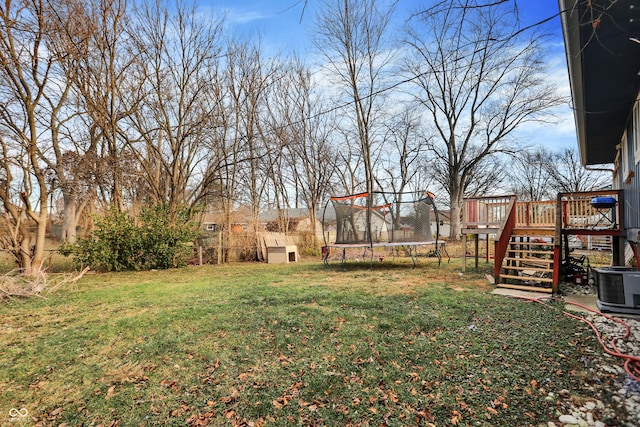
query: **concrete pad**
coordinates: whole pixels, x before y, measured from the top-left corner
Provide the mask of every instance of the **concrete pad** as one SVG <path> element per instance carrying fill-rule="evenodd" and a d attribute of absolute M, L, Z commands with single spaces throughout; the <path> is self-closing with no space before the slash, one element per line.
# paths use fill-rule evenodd
<path fill-rule="evenodd" d="M 534 298 L 549 297 L 552 295 L 549 293 L 538 292 L 521 290 L 506 288 L 496 287 L 492 293 L 498 295 L 517 297 Z"/>
<path fill-rule="evenodd" d="M 597 297 L 596 295 L 576 295 L 572 294 L 563 296 L 562 299 L 568 303 L 565 306 L 565 310 L 576 313 L 589 313 L 590 311 L 586 309 L 569 303 L 576 303 L 586 307 L 599 313 L 600 311 L 596 305 Z M 504 288 L 495 288 L 492 292 L 493 294 L 513 297 L 538 298 L 551 297 L 551 294 L 531 291 L 519 290 Z M 606 312 L 605 314 L 618 318 L 630 319 L 640 321 L 640 315 L 627 314 L 623 313 L 612 313 Z"/>
<path fill-rule="evenodd" d="M 498 295 L 529 298 L 550 298 L 552 294 L 539 292 L 501 288 L 497 288 L 491 293 Z M 562 297 L 563 300 L 572 303 L 576 303 L 584 306 L 592 310 L 599 311 L 596 304 L 597 297 L 594 295 L 567 295 Z M 570 311 L 586 313 L 590 311 L 584 308 L 571 304 L 566 304 L 565 309 Z"/>
<path fill-rule="evenodd" d="M 567 302 L 579 304 L 586 307 L 591 310 L 598 312 L 600 311 L 596 305 L 597 297 L 594 295 L 567 295 L 562 298 Z M 571 304 L 566 304 L 565 309 L 576 312 L 584 313 L 588 313 L 590 311 L 584 308 Z"/>

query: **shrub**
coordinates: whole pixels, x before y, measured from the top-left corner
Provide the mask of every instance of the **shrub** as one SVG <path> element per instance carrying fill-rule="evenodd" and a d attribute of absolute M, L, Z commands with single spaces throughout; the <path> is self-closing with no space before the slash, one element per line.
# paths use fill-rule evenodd
<path fill-rule="evenodd" d="M 67 245 L 61 249 L 62 253 L 75 255 L 75 262 L 82 267 L 86 266 L 99 271 L 113 271 L 163 269 L 184 266 L 191 253 L 191 244 L 198 233 L 189 218 L 189 211 L 181 208 L 173 221 L 167 205 L 156 205 L 144 208 L 139 217 L 138 226 L 129 214 L 112 210 L 104 217 L 95 216 L 95 229 L 87 239 L 79 239 L 75 245 Z"/>

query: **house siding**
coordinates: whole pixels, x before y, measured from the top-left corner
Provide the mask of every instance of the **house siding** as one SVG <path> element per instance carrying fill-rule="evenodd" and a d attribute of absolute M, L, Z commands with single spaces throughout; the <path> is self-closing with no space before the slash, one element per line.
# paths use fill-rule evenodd
<path fill-rule="evenodd" d="M 624 189 L 624 226 L 628 231 L 628 238 L 631 240 L 636 240 L 638 236 L 638 229 L 640 229 L 640 153 L 638 149 L 640 146 L 640 114 L 636 100 L 636 104 L 631 112 L 622 145 L 623 150 L 626 150 L 626 155 L 620 156 L 621 160 L 626 159 L 627 163 L 625 168 L 621 167 L 618 179 L 619 188 Z"/>
<path fill-rule="evenodd" d="M 635 172 L 635 176 L 631 178 L 630 185 L 624 185 L 624 208 L 625 228 L 640 228 L 640 181 L 639 177 L 640 173 L 640 168 L 638 164 L 636 164 L 633 170 Z"/>

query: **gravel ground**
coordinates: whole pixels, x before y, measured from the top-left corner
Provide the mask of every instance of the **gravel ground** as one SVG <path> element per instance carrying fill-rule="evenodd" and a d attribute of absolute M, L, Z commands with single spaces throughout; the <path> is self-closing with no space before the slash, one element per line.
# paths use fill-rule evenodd
<path fill-rule="evenodd" d="M 592 380 L 584 384 L 583 393 L 594 398 L 582 399 L 572 399 L 569 390 L 560 391 L 561 396 L 547 396 L 550 401 L 559 400 L 566 403 L 558 414 L 558 423 L 551 422 L 547 423 L 547 427 L 562 426 L 594 426 L 598 427 L 613 426 L 640 426 L 640 384 L 627 374 L 623 368 L 624 362 L 622 358 L 609 355 L 603 351 L 594 353 L 591 358 L 584 358 L 583 362 L 593 373 Z M 631 330 L 628 338 L 624 340 L 617 340 L 616 345 L 620 353 L 640 357 L 640 317 L 617 317 L 625 321 Z M 622 336 L 625 331 L 623 326 L 597 314 L 576 313 L 593 323 L 599 331 L 604 342 L 609 342 L 613 339 Z M 566 295 L 572 294 L 596 296 L 596 288 L 590 284 L 585 286 L 567 286 L 561 287 L 561 294 Z M 606 400 L 601 396 L 610 396 Z"/>

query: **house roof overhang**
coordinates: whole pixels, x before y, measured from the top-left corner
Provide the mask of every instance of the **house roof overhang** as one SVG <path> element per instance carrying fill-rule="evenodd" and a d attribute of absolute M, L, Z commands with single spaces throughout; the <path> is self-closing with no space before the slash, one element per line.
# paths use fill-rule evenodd
<path fill-rule="evenodd" d="M 561 13 L 561 17 L 577 133 L 580 156 L 583 165 L 613 163 L 616 155 L 616 145 L 620 143 L 628 119 L 639 90 L 640 75 L 640 0 L 558 0 Z"/>

